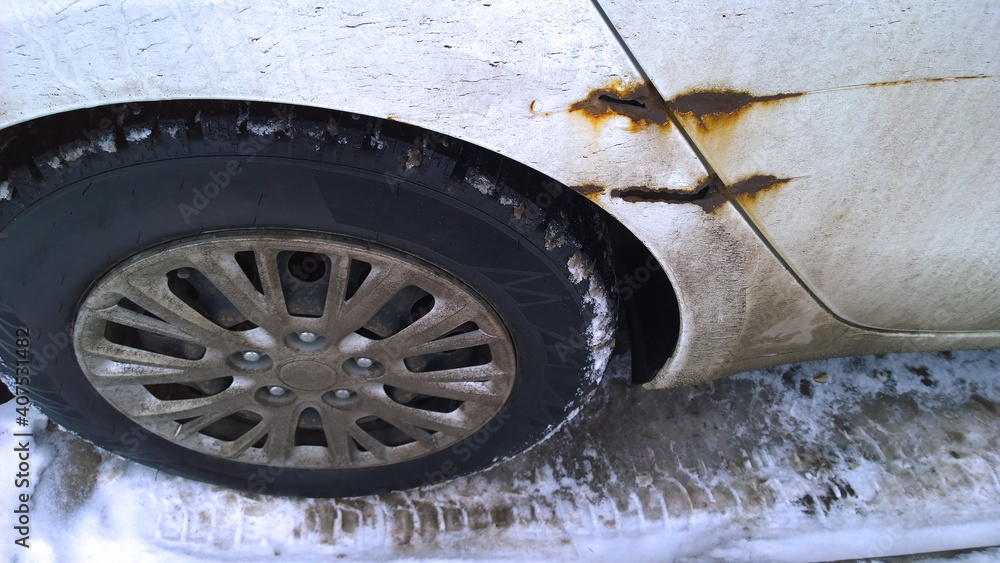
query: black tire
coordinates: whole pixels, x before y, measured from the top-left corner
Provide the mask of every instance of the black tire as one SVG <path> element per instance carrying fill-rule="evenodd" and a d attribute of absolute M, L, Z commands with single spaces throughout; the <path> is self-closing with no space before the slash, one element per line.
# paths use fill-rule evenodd
<path fill-rule="evenodd" d="M 100 121 L 108 109 L 77 113 L 70 128 L 97 133 L 39 150 L 39 134 L 4 153 L 4 185 L 10 198 L 0 202 L 2 245 L 0 299 L 5 310 L 3 360 L 10 366 L 17 360 L 13 345 L 17 326 L 30 328 L 33 359 L 28 387 L 31 400 L 53 420 L 101 447 L 156 468 L 237 489 L 283 495 L 346 496 L 418 486 L 482 469 L 518 453 L 547 436 L 578 407 L 597 383 L 612 344 L 613 312 L 604 284 L 607 246 L 597 214 L 538 175 L 474 146 L 388 121 L 297 108 L 297 115 L 270 105 L 200 102 L 119 107 L 114 122 Z M 381 245 L 430 263 L 469 286 L 493 307 L 510 333 L 517 359 L 516 379 L 502 410 L 484 427 L 452 447 L 401 463 L 349 469 L 277 468 L 234 462 L 191 450 L 143 429 L 107 402 L 82 372 L 72 345 L 75 316 L 92 285 L 120 262 L 167 243 L 208 233 L 244 232 L 296 231 L 327 234 Z M 67 122 L 54 121 L 35 129 L 58 136 Z"/>

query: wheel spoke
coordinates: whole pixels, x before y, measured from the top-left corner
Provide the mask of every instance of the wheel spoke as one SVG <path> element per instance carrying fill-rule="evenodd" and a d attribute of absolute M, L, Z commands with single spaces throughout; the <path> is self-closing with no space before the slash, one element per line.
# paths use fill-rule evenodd
<path fill-rule="evenodd" d="M 350 443 L 349 425 L 353 423 L 341 412 L 327 406 L 320 410 L 324 433 L 327 443 L 329 455 L 332 461 L 342 466 L 348 466 L 352 458 L 351 453 L 355 448 Z"/>
<path fill-rule="evenodd" d="M 341 256 L 329 256 L 331 263 L 331 267 L 323 317 L 323 321 L 328 323 L 341 316 L 349 280 L 350 266 L 350 259 L 346 256 Z"/>
<path fill-rule="evenodd" d="M 294 446 L 294 442 L 300 410 L 290 406 L 276 410 L 265 422 L 268 422 L 267 439 L 264 445 L 265 454 L 268 460 L 276 462 L 282 461 L 289 457 Z"/>
<path fill-rule="evenodd" d="M 257 291 L 236 260 L 234 252 L 215 252 L 206 255 L 195 255 L 191 257 L 193 265 L 248 319 L 255 324 L 264 328 L 274 336 L 280 336 L 283 331 L 284 324 L 279 321 L 287 315 L 285 310 L 278 311 L 262 294 Z"/>
<path fill-rule="evenodd" d="M 488 364 L 424 372 L 412 372 L 398 366 L 390 371 L 390 375 L 396 381 L 403 381 L 416 380 L 428 382 L 439 383 L 480 382 L 487 381 L 504 376 L 506 372 L 492 362 Z"/>
<path fill-rule="evenodd" d="M 287 314 L 287 309 L 282 288 L 278 263 L 278 255 L 280 250 L 272 247 L 257 245 L 254 251 L 256 264 L 261 283 L 264 298 L 271 308 L 283 315 Z"/>
<path fill-rule="evenodd" d="M 432 434 L 421 428 L 416 427 L 397 418 L 389 417 L 382 417 L 384 421 L 392 425 L 416 441 L 425 448 L 432 451 L 438 449 L 438 442 Z"/>
<path fill-rule="evenodd" d="M 441 413 L 414 408 L 399 404 L 383 394 L 382 397 L 374 397 L 364 402 L 364 408 L 372 414 L 381 418 L 397 420 L 420 427 L 453 435 L 460 434 L 465 434 L 475 429 L 475 425 L 462 417 L 453 413 Z"/>
<path fill-rule="evenodd" d="M 194 419 L 179 425 L 175 431 L 174 438 L 178 440 L 182 440 L 202 430 L 212 424 L 236 412 L 226 412 L 221 410 L 216 412 L 202 415 Z"/>
<path fill-rule="evenodd" d="M 230 414 L 247 407 L 255 405 L 252 396 L 253 389 L 243 386 L 238 387 L 234 386 L 216 395 L 190 399 L 163 401 L 157 399 L 143 390 L 145 395 L 142 399 L 134 401 L 129 405 L 132 417 L 138 420 L 153 422 L 162 422 L 195 417 L 213 413 L 223 412 Z"/>
<path fill-rule="evenodd" d="M 408 284 L 408 278 L 398 269 L 390 266 L 374 265 L 372 270 L 352 297 L 341 305 L 339 317 L 333 315 L 326 317 L 328 333 L 337 341 L 365 325 L 396 293 Z"/>
<path fill-rule="evenodd" d="M 269 427 L 265 419 L 260 421 L 252 428 L 235 440 L 224 444 L 219 452 L 222 457 L 230 458 L 234 458 L 242 454 L 269 432 Z M 270 435 L 267 440 L 270 441 Z"/>
<path fill-rule="evenodd" d="M 122 293 L 124 297 L 190 336 L 193 341 L 206 347 L 213 345 L 221 348 L 238 350 L 245 344 L 239 334 L 220 327 L 203 316 L 167 289 L 165 276 L 157 276 L 161 279 L 138 278 L 130 279 L 127 288 Z"/>
<path fill-rule="evenodd" d="M 428 313 L 397 333 L 374 344 L 380 350 L 390 358 L 395 359 L 415 355 L 412 351 L 414 347 L 428 343 L 471 320 L 469 312 L 465 310 L 458 304 L 449 301 L 435 300 L 434 306 Z"/>
<path fill-rule="evenodd" d="M 496 386 L 489 382 L 439 382 L 422 380 L 418 377 L 403 377 L 385 376 L 382 382 L 407 392 L 436 397 L 465 401 L 470 401 L 482 404 L 500 406 L 505 399 L 496 395 Z"/>
<path fill-rule="evenodd" d="M 93 368 L 94 377 L 93 382 L 95 386 L 102 387 L 125 385 L 139 385 L 195 383 L 213 380 L 228 375 L 223 371 L 209 368 L 187 369 L 179 369 L 156 366 L 146 366 L 134 364 L 125 364 L 117 362 L 105 362 Z"/>
<path fill-rule="evenodd" d="M 481 330 L 475 330 L 469 332 L 429 341 L 409 348 L 404 356 L 408 357 L 455 350 L 489 344 L 499 340 L 500 337 L 489 334 Z"/>
<path fill-rule="evenodd" d="M 358 426 L 356 422 L 352 421 L 346 428 L 350 436 L 370 453 L 378 459 L 384 461 L 388 459 L 388 448 L 364 430 Z"/>
<path fill-rule="evenodd" d="M 89 354 L 123 364 L 167 368 L 178 370 L 198 369 L 204 365 L 200 360 L 189 360 L 122 345 L 107 341 L 87 342 L 83 348 Z"/>
<path fill-rule="evenodd" d="M 98 310 L 93 313 L 98 317 L 103 320 L 164 336 L 191 342 L 195 340 L 194 336 L 173 325 L 137 312 L 116 305 L 105 309 Z"/>

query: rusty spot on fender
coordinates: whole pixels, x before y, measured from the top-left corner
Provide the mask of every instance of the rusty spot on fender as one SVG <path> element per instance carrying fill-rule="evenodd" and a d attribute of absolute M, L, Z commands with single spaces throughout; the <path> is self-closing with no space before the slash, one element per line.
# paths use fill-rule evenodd
<path fill-rule="evenodd" d="M 715 119 L 733 117 L 747 107 L 756 104 L 766 103 L 800 96 L 804 93 L 781 93 L 763 96 L 758 96 L 745 92 L 730 90 L 709 90 L 698 91 L 680 95 L 667 103 L 671 110 L 679 114 L 687 114 L 692 116 L 697 120 L 700 127 L 704 129 L 709 128 L 709 124 Z"/>
<path fill-rule="evenodd" d="M 728 200 L 725 192 L 745 203 L 752 203 L 759 194 L 791 181 L 791 178 L 778 178 L 772 175 L 754 175 L 725 187 L 717 177 L 711 177 L 705 180 L 695 192 L 685 192 L 667 189 L 658 189 L 641 186 L 612 190 L 610 195 L 628 202 L 690 203 L 698 206 L 707 212 L 712 212 Z"/>
<path fill-rule="evenodd" d="M 596 124 L 609 117 L 622 116 L 631 120 L 634 129 L 651 126 L 669 127 L 670 123 L 666 109 L 662 102 L 649 86 L 643 84 L 630 87 L 615 86 L 593 90 L 587 97 L 572 104 L 569 109 L 570 113 L 579 112 Z"/>
<path fill-rule="evenodd" d="M 952 81 L 971 80 L 991 78 L 991 76 L 985 75 L 976 75 L 974 76 L 942 77 L 934 78 L 913 79 L 896 81 L 877 82 L 859 85 L 863 87 L 871 87 L 892 86 L 926 83 L 951 82 Z"/>
<path fill-rule="evenodd" d="M 733 196 L 743 203 L 751 203 L 755 201 L 758 195 L 778 186 L 788 183 L 793 178 L 778 178 L 772 175 L 755 175 L 732 184 L 726 187 L 726 190 Z"/>
<path fill-rule="evenodd" d="M 712 211 L 720 205 L 725 202 L 725 197 L 720 190 L 721 182 L 717 177 L 712 176 L 702 181 L 696 191 L 690 192 L 660 188 L 652 188 L 645 186 L 636 186 L 623 189 L 615 189 L 610 192 L 611 196 L 631 203 L 648 202 L 671 203 L 691 203 L 699 206 L 707 212 Z"/>
<path fill-rule="evenodd" d="M 592 196 L 599 194 L 603 192 L 605 188 L 601 186 L 592 184 L 577 186 L 571 186 L 571 189 L 589 198 Z"/>

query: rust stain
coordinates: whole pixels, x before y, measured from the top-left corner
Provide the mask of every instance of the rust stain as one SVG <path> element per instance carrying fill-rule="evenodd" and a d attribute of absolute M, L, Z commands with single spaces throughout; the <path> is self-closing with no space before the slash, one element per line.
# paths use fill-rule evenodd
<path fill-rule="evenodd" d="M 730 90 L 706 90 L 682 94 L 667 102 L 668 107 L 678 114 L 686 114 L 694 117 L 697 121 L 700 128 L 707 129 L 721 119 L 731 119 L 747 107 L 756 104 L 768 103 L 804 95 L 801 93 L 781 93 L 763 96 L 758 96 L 745 92 Z"/>
<path fill-rule="evenodd" d="M 605 188 L 601 186 L 593 184 L 586 184 L 588 185 L 576 186 L 571 186 L 571 189 L 589 198 L 591 198 L 603 192 Z"/>
<path fill-rule="evenodd" d="M 610 193 L 611 197 L 615 197 L 631 203 L 646 202 L 677 203 L 691 203 L 702 207 L 706 212 L 710 212 L 720 205 L 725 202 L 725 197 L 719 189 L 722 185 L 718 178 L 713 176 L 703 180 L 695 192 L 690 192 L 665 188 L 653 188 L 646 186 L 636 186 L 623 189 L 613 189 Z"/>
<path fill-rule="evenodd" d="M 772 189 L 790 182 L 793 178 L 778 178 L 772 175 L 754 175 L 727 186 L 726 189 L 729 193 L 742 203 L 746 204 L 754 202 L 760 194 Z"/>
<path fill-rule="evenodd" d="M 702 182 L 696 192 L 686 192 L 668 189 L 661 189 L 639 186 L 612 190 L 610 195 L 632 203 L 642 202 L 689 203 L 699 206 L 706 212 L 712 212 L 727 201 L 726 192 L 743 203 L 752 203 L 760 194 L 789 182 L 793 178 L 779 178 L 772 175 L 753 175 L 725 187 L 716 177 L 711 177 Z"/>
<path fill-rule="evenodd" d="M 944 77 L 932 78 L 914 79 L 895 81 L 878 82 L 863 84 L 859 87 L 872 87 L 891 86 L 925 83 L 948 82 L 952 81 L 984 79 L 991 78 L 991 76 L 985 75 L 976 75 L 974 76 Z"/>
<path fill-rule="evenodd" d="M 649 126 L 669 127 L 670 123 L 666 108 L 660 99 L 648 85 L 642 84 L 631 86 L 616 84 L 606 88 L 595 89 L 585 98 L 574 103 L 569 108 L 570 113 L 579 112 L 590 120 L 595 126 L 605 119 L 616 116 L 627 117 L 632 123 L 632 130 L 636 131 Z"/>

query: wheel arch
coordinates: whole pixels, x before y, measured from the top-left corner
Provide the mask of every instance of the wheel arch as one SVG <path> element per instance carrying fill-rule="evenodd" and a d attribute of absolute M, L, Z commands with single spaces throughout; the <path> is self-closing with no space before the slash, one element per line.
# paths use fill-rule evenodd
<path fill-rule="evenodd" d="M 352 121 L 376 142 L 381 128 L 394 128 L 414 138 L 414 150 L 421 150 L 420 143 L 461 158 L 460 162 L 468 168 L 463 174 L 476 174 L 488 183 L 513 174 L 520 180 L 504 182 L 541 207 L 555 207 L 584 226 L 597 219 L 607 226 L 612 261 L 603 265 L 605 277 L 616 280 L 614 285 L 618 299 L 619 348 L 627 346 L 632 356 L 632 381 L 643 384 L 653 379 L 674 353 L 680 334 L 680 313 L 677 296 L 666 273 L 648 247 L 625 225 L 591 198 L 525 164 L 471 142 L 403 122 L 304 105 L 240 100 L 205 99 L 183 100 L 137 101 L 76 109 L 19 122 L 0 131 L 0 198 L 9 199 L 29 182 L 20 182 L 18 176 L 28 175 L 39 179 L 51 169 L 72 170 L 85 152 L 112 152 L 125 148 L 133 138 L 162 132 L 156 129 L 183 126 L 202 136 L 199 117 L 202 111 L 239 114 L 243 127 L 271 128 L 275 135 L 313 134 L 331 141 L 340 120 Z M 331 123 L 327 131 L 302 131 L 295 123 L 296 116 Z M 150 112 L 155 113 L 154 130 L 146 130 Z M 406 163 L 400 163 L 400 178 L 407 176 Z M 0 216 L 0 225 L 12 218 Z"/>

